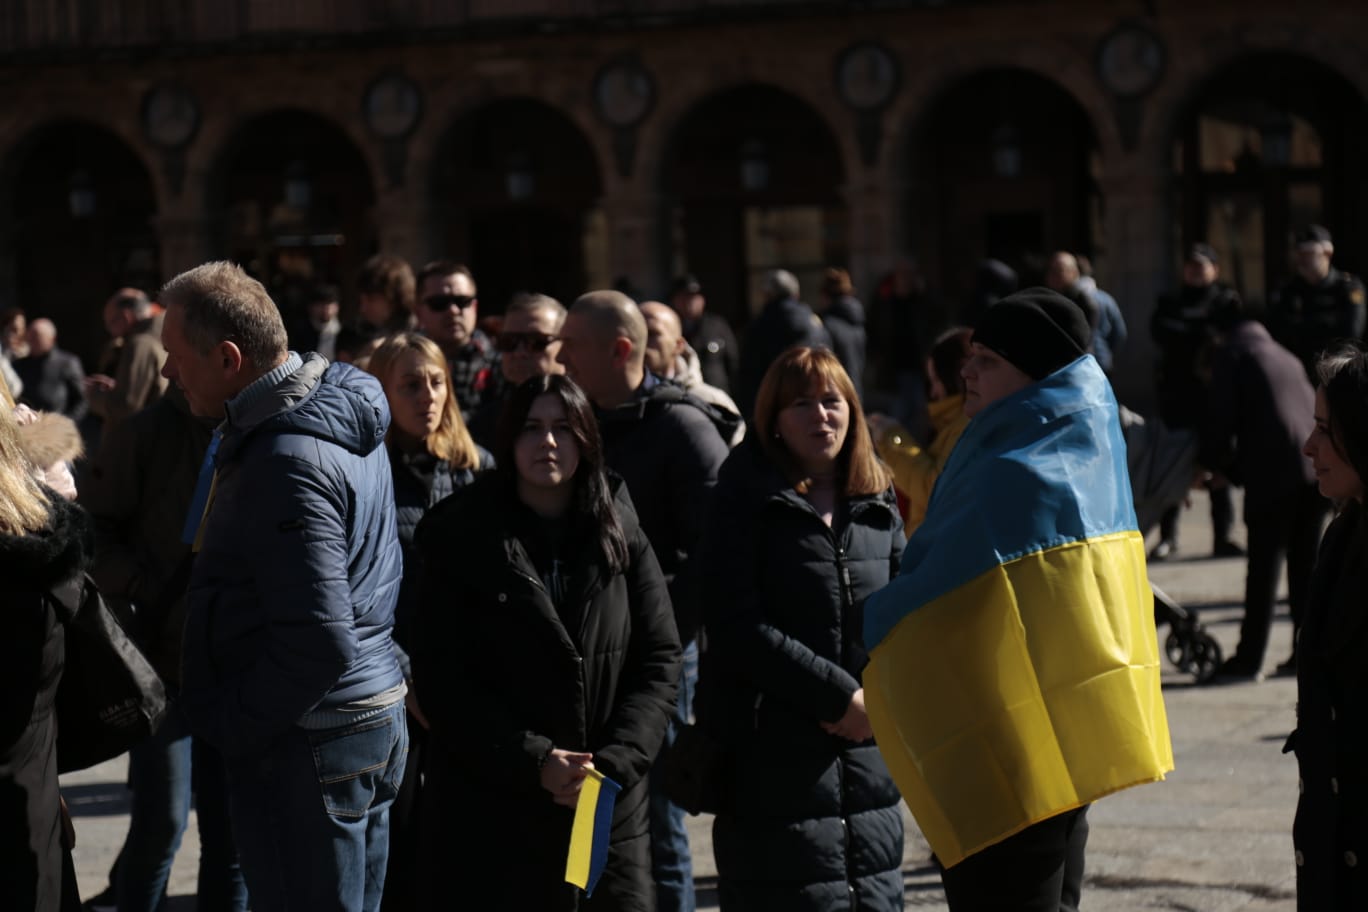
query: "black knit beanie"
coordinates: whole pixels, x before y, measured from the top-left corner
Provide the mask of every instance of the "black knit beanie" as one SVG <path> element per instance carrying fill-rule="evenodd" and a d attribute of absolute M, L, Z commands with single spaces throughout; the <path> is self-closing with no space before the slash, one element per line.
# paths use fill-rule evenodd
<path fill-rule="evenodd" d="M 1075 303 L 1048 288 L 1032 287 L 1012 294 L 989 307 L 977 323 L 972 341 L 992 350 L 1035 380 L 1040 380 L 1085 354 L 1091 343 L 1091 329 L 1085 315 Z"/>

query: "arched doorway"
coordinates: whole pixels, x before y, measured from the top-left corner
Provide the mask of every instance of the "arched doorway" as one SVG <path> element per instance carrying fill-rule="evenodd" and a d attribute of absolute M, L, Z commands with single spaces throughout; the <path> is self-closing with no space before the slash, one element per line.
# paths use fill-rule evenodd
<path fill-rule="evenodd" d="M 1291 273 L 1288 254 L 1292 232 L 1310 223 L 1325 224 L 1335 236 L 1336 264 L 1355 272 L 1365 265 L 1363 213 L 1365 169 L 1363 161 L 1368 130 L 1362 98 L 1347 81 L 1321 64 L 1291 55 L 1271 54 L 1247 57 L 1226 67 L 1202 84 L 1181 117 L 1172 151 L 1178 235 L 1183 247 L 1201 240 L 1213 245 L 1221 259 L 1223 280 L 1233 285 L 1247 302 L 1257 308 Z"/>
<path fill-rule="evenodd" d="M 24 308 L 30 317 L 47 316 L 58 325 L 60 346 L 76 353 L 92 368 L 107 339 L 102 320 L 102 304 L 117 287 L 134 286 L 154 294 L 162 281 L 156 225 L 157 202 L 150 175 L 135 153 L 116 134 L 96 125 L 66 121 L 41 128 L 20 142 L 8 158 L 1 185 L 11 214 L 1 257 L 10 258 L 14 297 L 10 303 Z"/>
<path fill-rule="evenodd" d="M 575 124 L 552 107 L 532 99 L 508 99 L 485 105 L 454 122 L 439 146 L 434 191 L 445 255 L 468 263 L 477 282 L 482 316 L 502 313 L 511 297 L 522 290 L 550 294 L 568 304 L 591 285 L 606 285 L 606 226 L 598 204 L 602 191 L 599 165 L 591 146 Z"/>
<path fill-rule="evenodd" d="M 671 265 L 676 274 L 688 271 L 698 276 L 707 294 L 708 307 L 738 325 L 746 323 L 760 304 L 759 285 L 762 274 L 772 268 L 786 268 L 799 278 L 805 300 L 814 301 L 824 267 L 848 265 L 846 210 L 841 195 L 845 174 L 838 145 L 825 121 L 805 102 L 775 87 L 748 85 L 725 90 L 702 100 L 683 117 L 674 131 L 660 182 L 667 206 Z"/>
<path fill-rule="evenodd" d="M 1095 180 L 1096 142 L 1091 122 L 1077 101 L 1056 83 L 1026 70 L 997 69 L 980 72 L 953 85 L 936 101 L 914 131 L 910 165 L 909 236 L 931 286 L 943 294 L 948 319 L 973 320 L 977 265 L 988 257 L 1010 265 L 1022 284 L 1040 284 L 1049 254 L 1058 248 L 1095 256 L 1099 246 L 1100 198 Z"/>
<path fill-rule="evenodd" d="M 373 177 L 359 150 L 339 127 L 313 113 L 291 110 L 260 115 L 241 126 L 221 151 L 211 185 L 218 249 L 261 281 L 282 311 L 288 327 L 304 318 L 304 296 L 315 283 L 337 284 L 343 293 L 344 316 L 354 313 L 353 281 L 363 261 L 376 250 Z"/>

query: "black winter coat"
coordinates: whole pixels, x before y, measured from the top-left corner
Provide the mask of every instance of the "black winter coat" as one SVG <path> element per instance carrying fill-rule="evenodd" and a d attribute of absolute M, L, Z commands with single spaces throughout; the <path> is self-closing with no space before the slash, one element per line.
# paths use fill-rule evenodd
<path fill-rule="evenodd" d="M 5 633 L 0 639 L 0 757 L 0 874 L 5 908 L 52 912 L 72 907 L 71 896 L 63 897 L 61 832 L 56 751 L 57 722 L 53 706 L 64 665 L 65 626 L 73 611 L 53 596 L 52 589 L 71 579 L 87 565 L 91 548 L 90 524 L 82 510 L 52 494 L 52 519 L 46 531 L 24 536 L 0 535 L 0 576 L 4 589 Z"/>
<path fill-rule="evenodd" d="M 749 439 L 731 455 L 720 478 L 703 564 L 709 649 L 700 681 L 699 722 L 732 748 L 728 806 L 715 820 L 714 844 L 723 910 L 901 910 L 903 831 L 899 794 L 873 741 L 856 744 L 826 733 L 818 723 L 839 721 L 855 693 L 868 658 L 861 637 L 863 601 L 896 575 L 905 537 L 891 489 L 879 496 L 849 498 L 829 529 L 811 506 L 764 461 Z"/>
<path fill-rule="evenodd" d="M 573 811 L 555 804 L 540 783 L 540 761 L 552 747 L 593 753 L 595 767 L 621 785 L 613 820 L 608 865 L 593 896 L 592 909 L 653 910 L 646 777 L 661 746 L 673 708 L 682 656 L 663 576 L 619 481 L 615 505 L 630 547 L 627 570 L 607 577 L 594 528 L 574 527 L 566 537 L 567 595 L 559 612 L 529 552 L 537 521 L 504 487 L 503 473 L 488 473 L 434 508 L 419 526 L 417 541 L 424 560 L 418 644 L 413 656 L 416 685 L 432 726 L 433 756 L 421 799 L 420 894 L 426 894 L 426 908 L 449 909 L 451 884 L 482 885 L 499 896 L 498 908 L 550 911 L 577 908 L 577 890 L 563 883 Z"/>
<path fill-rule="evenodd" d="M 1315 393 L 1295 355 L 1275 342 L 1263 325 L 1250 319 L 1233 325 L 1212 353 L 1212 376 L 1208 391 L 1207 418 L 1200 429 L 1201 461 L 1208 469 L 1225 473 L 1232 482 L 1246 488 L 1245 517 L 1279 512 L 1288 497 L 1315 481 L 1310 462 L 1300 450 L 1314 427 Z"/>
<path fill-rule="evenodd" d="M 698 625 L 697 578 L 687 564 L 700 542 L 707 511 L 708 497 L 729 450 L 728 443 L 740 419 L 691 396 L 679 386 L 648 374 L 638 395 L 619 407 L 597 411 L 606 464 L 625 481 L 632 503 L 669 584 L 676 625 L 682 643 L 692 642 Z"/>
<path fill-rule="evenodd" d="M 787 349 L 796 346 L 831 348 L 832 340 L 822 322 L 807 304 L 794 298 L 769 301 L 746 330 L 740 366 L 740 383 L 733 391 L 734 398 L 748 422 L 752 420 L 758 390 L 764 375 L 774 360 Z"/>
<path fill-rule="evenodd" d="M 831 338 L 831 348 L 851 379 L 858 396 L 863 397 L 865 393 L 863 381 L 867 347 L 866 316 L 862 303 L 852 296 L 842 296 L 833 301 L 821 318 L 824 326 Z"/>
<path fill-rule="evenodd" d="M 1323 541 L 1298 646 L 1298 726 L 1288 743 L 1298 759 L 1300 794 L 1293 831 L 1297 872 L 1298 909 L 1307 912 L 1368 909 L 1368 596 L 1368 520 L 1358 504 L 1351 504 L 1330 526 Z"/>
<path fill-rule="evenodd" d="M 408 653 L 412 651 L 421 573 L 421 557 L 415 545 L 415 533 L 420 522 L 429 509 L 474 480 L 476 473 L 494 468 L 494 458 L 485 450 L 479 447 L 479 463 L 476 469 L 453 469 L 448 461 L 436 459 L 424 453 L 415 455 L 405 454 L 392 444 L 387 445 L 394 482 L 394 494 L 397 530 L 403 556 L 403 571 L 392 633 L 396 657 L 406 681 L 412 679 L 411 661 Z"/>

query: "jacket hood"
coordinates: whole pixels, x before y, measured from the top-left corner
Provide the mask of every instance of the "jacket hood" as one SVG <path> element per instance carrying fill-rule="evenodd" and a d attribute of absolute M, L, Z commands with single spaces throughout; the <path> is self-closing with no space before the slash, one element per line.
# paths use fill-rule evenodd
<path fill-rule="evenodd" d="M 45 490 L 49 503 L 49 520 L 46 528 L 38 532 L 22 536 L 0 534 L 0 578 L 4 578 L 7 591 L 19 591 L 50 588 L 70 578 L 88 565 L 93 545 L 91 522 L 82 509 L 53 492 Z"/>
<path fill-rule="evenodd" d="M 652 381 L 637 397 L 615 408 L 606 410 L 594 409 L 602 427 L 609 425 L 639 421 L 658 410 L 681 405 L 696 408 L 710 420 L 724 441 L 731 441 L 744 421 L 740 416 L 703 400 L 688 391 L 680 378 L 664 380 L 649 374 Z"/>
<path fill-rule="evenodd" d="M 671 379 L 688 389 L 703 382 L 700 358 L 695 350 L 685 342 L 683 350 L 675 359 L 675 374 Z"/>
<path fill-rule="evenodd" d="M 845 295 L 832 301 L 824 316 L 836 318 L 855 325 L 864 325 L 866 321 L 865 311 L 860 301 L 852 296 Z"/>
<path fill-rule="evenodd" d="M 302 365 L 246 407 L 240 414 L 230 416 L 224 427 L 224 439 L 219 451 L 221 460 L 226 460 L 241 443 L 256 433 L 296 434 L 314 437 L 363 456 L 382 446 L 390 420 L 390 413 L 383 389 L 376 378 L 347 364 L 331 364 L 315 352 L 302 356 Z"/>

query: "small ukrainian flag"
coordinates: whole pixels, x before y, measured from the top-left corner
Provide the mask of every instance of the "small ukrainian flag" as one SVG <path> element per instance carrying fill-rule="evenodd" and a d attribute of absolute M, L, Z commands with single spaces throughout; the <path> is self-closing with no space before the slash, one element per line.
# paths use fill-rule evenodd
<path fill-rule="evenodd" d="M 616 796 L 622 788 L 619 784 L 592 768 L 587 768 L 588 775 L 582 785 L 573 822 L 565 876 L 566 881 L 581 888 L 590 897 L 606 865 Z"/>

